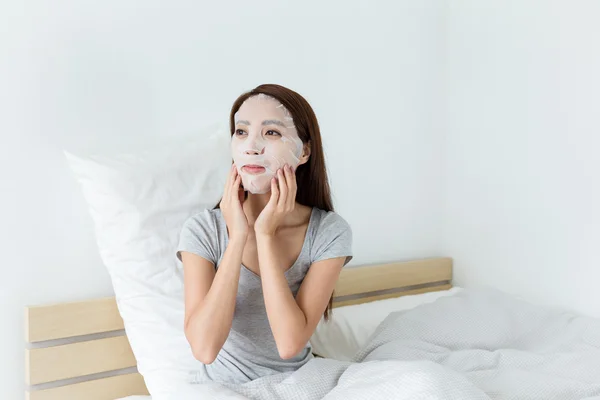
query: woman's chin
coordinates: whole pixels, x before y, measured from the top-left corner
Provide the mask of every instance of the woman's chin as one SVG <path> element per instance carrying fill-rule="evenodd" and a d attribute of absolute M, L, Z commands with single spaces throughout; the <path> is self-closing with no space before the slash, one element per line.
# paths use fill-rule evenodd
<path fill-rule="evenodd" d="M 255 186 L 245 187 L 245 191 L 246 190 L 251 194 L 256 195 L 269 194 L 271 190 L 270 185 L 268 186 Z"/>
<path fill-rule="evenodd" d="M 259 176 L 253 175 L 247 175 L 242 177 L 243 185 L 244 189 L 251 194 L 265 194 L 270 193 L 271 189 L 271 180 L 272 176 L 268 176 L 267 173 Z"/>

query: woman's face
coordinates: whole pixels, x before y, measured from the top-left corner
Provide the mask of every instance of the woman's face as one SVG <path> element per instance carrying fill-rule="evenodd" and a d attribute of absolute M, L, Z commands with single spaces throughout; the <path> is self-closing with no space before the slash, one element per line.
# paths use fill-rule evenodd
<path fill-rule="evenodd" d="M 232 156 L 242 180 L 243 188 L 253 194 L 269 193 L 271 180 L 280 168 L 287 164 L 295 169 L 300 163 L 306 162 L 307 157 L 303 155 L 303 144 L 298 135 L 289 112 L 275 98 L 260 94 L 246 99 L 234 116 L 235 129 L 232 138 L 231 146 Z"/>

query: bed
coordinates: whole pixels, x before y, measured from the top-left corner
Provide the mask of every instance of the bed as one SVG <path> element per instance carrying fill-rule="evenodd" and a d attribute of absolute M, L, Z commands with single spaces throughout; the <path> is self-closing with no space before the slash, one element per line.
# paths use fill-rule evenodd
<path fill-rule="evenodd" d="M 136 370 L 136 360 L 131 350 L 117 306 L 114 298 L 98 298 L 75 302 L 31 306 L 25 308 L 26 370 L 26 400 L 84 399 L 89 400 L 111 400 L 131 396 L 148 394 L 143 378 Z M 360 304 L 418 294 L 452 289 L 452 259 L 442 257 L 348 268 L 343 270 L 334 293 L 334 308 Z"/>

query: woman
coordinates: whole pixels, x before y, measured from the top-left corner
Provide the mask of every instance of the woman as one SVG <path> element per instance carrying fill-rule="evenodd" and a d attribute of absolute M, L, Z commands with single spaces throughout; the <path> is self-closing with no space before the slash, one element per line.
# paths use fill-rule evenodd
<path fill-rule="evenodd" d="M 195 381 L 211 380 L 226 383 L 243 383 L 269 374 L 296 370 L 312 358 L 309 340 L 322 316 L 328 317 L 333 290 L 342 268 L 351 258 L 351 229 L 341 217 L 333 212 L 319 128 L 315 114 L 306 100 L 297 93 L 278 85 L 260 86 L 240 96 L 233 105 L 230 115 L 232 156 L 234 160 L 219 207 L 189 218 L 183 227 L 177 254 L 184 266 L 185 306 L 185 333 L 195 357 L 204 364 Z"/>

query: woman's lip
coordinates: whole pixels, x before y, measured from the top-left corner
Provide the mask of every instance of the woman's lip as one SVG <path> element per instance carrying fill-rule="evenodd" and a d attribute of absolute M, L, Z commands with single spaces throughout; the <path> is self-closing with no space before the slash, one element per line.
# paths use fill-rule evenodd
<path fill-rule="evenodd" d="M 242 169 L 243 171 L 248 173 L 251 174 L 261 174 L 265 172 L 265 167 L 258 165 L 246 165 L 242 167 Z"/>

